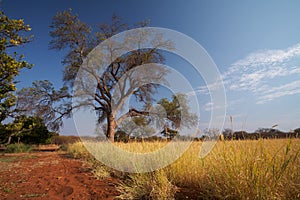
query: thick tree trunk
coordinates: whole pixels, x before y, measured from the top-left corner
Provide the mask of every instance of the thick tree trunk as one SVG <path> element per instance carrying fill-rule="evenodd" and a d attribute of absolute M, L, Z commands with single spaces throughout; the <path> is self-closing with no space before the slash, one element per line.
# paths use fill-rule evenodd
<path fill-rule="evenodd" d="M 108 139 L 112 142 L 114 142 L 114 140 L 115 130 L 117 125 L 115 117 L 115 115 L 111 113 L 111 114 L 108 115 L 107 120 L 108 127 L 107 130 L 107 135 Z"/>

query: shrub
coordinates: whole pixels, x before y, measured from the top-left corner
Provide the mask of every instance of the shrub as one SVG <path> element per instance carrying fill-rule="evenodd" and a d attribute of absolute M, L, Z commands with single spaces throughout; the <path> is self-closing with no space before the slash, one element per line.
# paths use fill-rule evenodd
<path fill-rule="evenodd" d="M 24 144 L 20 143 L 22 144 L 11 144 L 6 146 L 5 153 L 16 153 L 31 152 L 32 150 L 31 145 Z"/>
<path fill-rule="evenodd" d="M 76 136 L 53 136 L 51 139 L 51 143 L 59 145 L 64 145 L 73 144 L 80 141 L 80 138 Z"/>

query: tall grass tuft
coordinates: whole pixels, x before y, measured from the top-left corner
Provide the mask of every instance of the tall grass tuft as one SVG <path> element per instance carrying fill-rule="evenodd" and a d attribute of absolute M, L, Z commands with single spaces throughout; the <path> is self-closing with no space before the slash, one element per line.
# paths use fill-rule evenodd
<path fill-rule="evenodd" d="M 135 174 L 129 175 L 129 178 L 124 182 L 119 185 L 118 190 L 121 194 L 117 199 L 146 199 L 144 200 L 151 199 L 164 200 L 173 199 L 177 189 L 177 187 L 170 182 L 164 170 L 159 170 L 151 173 Z"/>
<path fill-rule="evenodd" d="M 68 152 L 72 157 L 76 159 L 81 158 L 86 158 L 84 159 L 91 157 L 91 156 L 87 150 L 86 149 L 83 143 L 79 142 L 75 142 L 77 143 L 68 144 L 67 146 L 67 150 Z"/>

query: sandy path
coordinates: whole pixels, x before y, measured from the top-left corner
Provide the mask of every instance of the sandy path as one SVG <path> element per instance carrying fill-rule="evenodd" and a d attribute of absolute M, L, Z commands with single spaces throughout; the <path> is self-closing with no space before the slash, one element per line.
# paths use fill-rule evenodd
<path fill-rule="evenodd" d="M 0 199 L 49 199 L 53 200 L 70 199 L 80 200 L 91 199 L 112 199 L 118 195 L 115 186 L 118 180 L 110 178 L 103 180 L 96 180 L 88 169 L 84 167 L 82 161 L 71 159 L 65 153 L 50 152 L 45 152 L 39 153 L 0 155 Z"/>

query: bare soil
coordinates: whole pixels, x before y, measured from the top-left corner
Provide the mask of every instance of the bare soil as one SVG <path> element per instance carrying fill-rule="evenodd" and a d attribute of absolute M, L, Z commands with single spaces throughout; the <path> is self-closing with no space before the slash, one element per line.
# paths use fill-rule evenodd
<path fill-rule="evenodd" d="M 58 152 L 37 152 L 33 153 L 11 154 L 0 155 L 0 200 L 27 199 L 40 199 L 63 200 L 61 199 L 88 200 L 104 199 L 109 200 L 114 199 L 118 194 L 116 187 L 118 180 L 114 178 L 109 178 L 102 180 L 98 180 L 94 178 L 90 170 L 86 167 L 82 161 L 69 158 L 67 154 Z"/>

